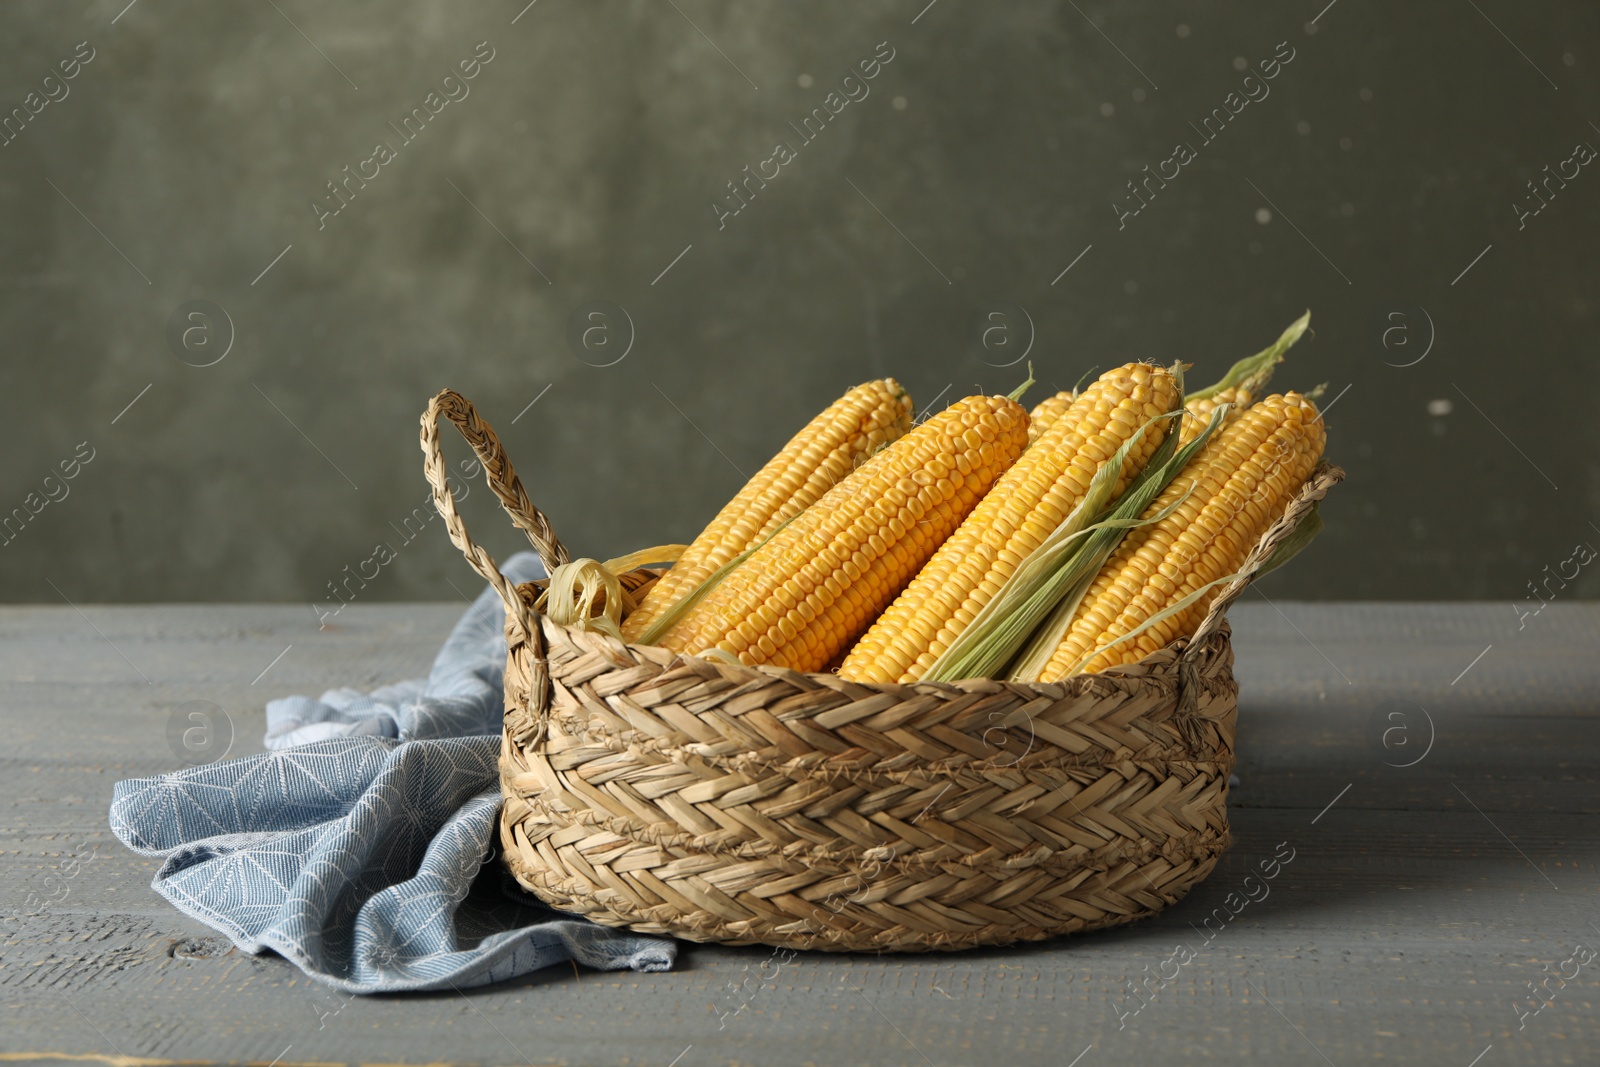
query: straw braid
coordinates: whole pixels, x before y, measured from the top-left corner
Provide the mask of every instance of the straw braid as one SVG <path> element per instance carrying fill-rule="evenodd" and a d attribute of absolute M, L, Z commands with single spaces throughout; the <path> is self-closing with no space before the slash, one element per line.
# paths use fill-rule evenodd
<path fill-rule="evenodd" d="M 441 515 L 450 538 L 476 571 L 492 585 L 507 608 L 506 639 L 520 673 L 512 673 L 510 660 L 506 677 L 508 706 L 512 705 L 513 687 L 520 678 L 521 684 L 515 692 L 517 706 L 529 708 L 538 726 L 521 734 L 527 740 L 543 735 L 549 707 L 549 679 L 538 623 L 539 616 L 530 598 L 525 598 L 502 573 L 491 555 L 472 540 L 455 506 L 439 437 L 439 419 L 441 415 L 453 422 L 478 457 L 489 485 L 516 526 L 525 531 L 548 573 L 570 559 L 566 549 L 556 536 L 544 515 L 532 504 L 492 428 L 481 420 L 471 402 L 448 388 L 433 396 L 421 419 L 420 444 L 425 457 L 424 474 L 432 489 L 432 501 Z"/>

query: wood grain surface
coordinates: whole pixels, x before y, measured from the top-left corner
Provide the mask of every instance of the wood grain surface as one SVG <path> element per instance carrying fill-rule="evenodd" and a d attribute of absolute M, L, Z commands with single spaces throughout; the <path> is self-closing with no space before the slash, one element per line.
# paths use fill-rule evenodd
<path fill-rule="evenodd" d="M 1021 948 L 932 956 L 802 956 L 778 965 L 766 950 L 684 945 L 676 972 L 642 975 L 554 969 L 469 994 L 351 998 L 321 988 L 278 957 L 249 957 L 167 905 L 147 887 L 157 864 L 122 850 L 105 826 L 113 782 L 175 767 L 166 721 L 183 701 L 212 701 L 233 721 L 235 755 L 259 751 L 266 699 L 341 685 L 366 687 L 423 673 L 463 604 L 353 606 L 320 632 L 310 609 L 290 606 L 16 607 L 0 609 L 0 912 L 0 1062 L 158 1064 L 177 1062 L 646 1065 L 1054 1065 L 1261 1063 L 1591 1064 L 1600 1061 L 1600 960 L 1563 979 L 1579 946 L 1600 947 L 1600 768 L 1600 604 L 1559 605 L 1524 622 L 1505 604 L 1272 604 L 1254 592 L 1232 611 L 1241 693 L 1239 782 L 1230 799 L 1235 843 L 1209 880 L 1164 915 L 1126 928 Z"/>

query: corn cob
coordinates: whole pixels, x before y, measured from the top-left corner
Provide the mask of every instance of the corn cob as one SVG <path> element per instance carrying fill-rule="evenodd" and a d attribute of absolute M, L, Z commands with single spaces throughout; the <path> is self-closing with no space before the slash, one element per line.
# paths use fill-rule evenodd
<path fill-rule="evenodd" d="M 718 648 L 747 664 L 768 664 L 816 672 L 853 642 L 954 530 L 1026 447 L 1026 414 L 1018 404 L 1004 397 L 971 396 L 945 409 L 867 462 L 754 552 L 671 627 L 660 641 L 667 649 L 695 654 Z"/>
<path fill-rule="evenodd" d="M 1029 445 L 1033 445 L 1066 411 L 1076 398 L 1076 391 L 1064 390 L 1042 400 L 1029 414 Z"/>
<path fill-rule="evenodd" d="M 635 642 L 649 624 L 718 569 L 764 538 L 780 525 L 805 509 L 881 448 L 902 436 L 911 427 L 911 398 L 893 378 L 858 385 L 819 414 L 770 460 L 720 512 L 623 622 L 623 639 Z"/>
<path fill-rule="evenodd" d="M 1191 392 L 1186 399 L 1179 442 L 1180 446 L 1189 443 L 1203 430 L 1215 409 L 1225 403 L 1231 406 L 1226 418 L 1230 421 L 1236 418 L 1264 392 L 1278 363 L 1282 362 L 1288 349 L 1302 336 L 1309 326 L 1310 315 L 1308 311 L 1288 327 L 1274 344 L 1261 352 L 1236 362 L 1221 380 L 1207 388 Z"/>
<path fill-rule="evenodd" d="M 839 677 L 856 682 L 909 682 L 919 680 L 1015 571 L 1020 562 L 1060 525 L 1084 497 L 1097 470 L 1148 421 L 1174 409 L 1180 388 L 1170 372 L 1140 362 L 1111 370 L 1085 389 L 1008 471 L 845 658 Z M 1128 458 L 1113 494 L 1119 495 L 1160 444 L 1168 424 L 1166 420 L 1150 425 Z"/>
<path fill-rule="evenodd" d="M 1139 660 L 1194 630 L 1213 597 L 1201 594 L 1191 605 L 1103 652 L 1103 646 L 1136 630 L 1153 616 L 1213 582 L 1237 571 L 1266 529 L 1310 475 L 1323 449 L 1326 432 L 1314 405 L 1295 392 L 1265 398 L 1222 429 L 1145 512 L 1153 515 L 1191 493 L 1170 516 L 1153 525 L 1132 529 L 1081 599 L 1065 637 L 1040 673 L 1041 680 L 1057 681 L 1087 658 L 1079 670 L 1087 673 Z"/>

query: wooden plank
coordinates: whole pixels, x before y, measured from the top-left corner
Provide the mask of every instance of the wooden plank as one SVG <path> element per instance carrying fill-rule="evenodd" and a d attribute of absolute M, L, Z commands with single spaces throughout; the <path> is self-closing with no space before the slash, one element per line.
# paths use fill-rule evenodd
<path fill-rule="evenodd" d="M 1188 899 L 1140 925 L 1036 945 L 913 958 L 802 954 L 783 962 L 768 950 L 684 945 L 677 972 L 649 975 L 548 972 L 463 995 L 353 999 L 321 989 L 281 959 L 243 957 L 147 889 L 155 864 L 121 850 L 104 825 L 111 784 L 176 765 L 165 735 L 167 715 L 182 700 L 211 700 L 234 720 L 234 754 L 259 751 L 264 699 L 422 674 L 461 606 L 350 606 L 326 632 L 303 606 L 83 607 L 103 637 L 71 608 L 0 608 L 0 898 L 6 902 L 0 957 L 0 1053 L 221 1061 L 596 1064 L 936 1064 L 1036 1065 L 1216 1062 L 1300 1063 L 1429 1062 L 1480 1066 L 1595 1062 L 1600 1049 L 1600 963 L 1587 966 L 1520 1030 L 1516 1005 L 1579 944 L 1600 945 L 1596 751 L 1600 746 L 1600 605 L 1553 605 L 1521 631 L 1505 605 L 1270 605 L 1251 595 L 1233 613 L 1242 696 L 1233 848 Z M 1383 731 L 1403 724 L 1420 742 L 1422 722 L 1384 717 L 1413 703 L 1431 713 L 1436 741 L 1423 759 Z M 1260 872 L 1282 843 L 1294 856 L 1267 882 Z M 27 905 L 66 885 L 66 897 L 31 917 Z M 1180 967 L 1168 962 L 1180 943 L 1195 955 Z M 1129 987 L 1150 975 L 1145 1007 Z"/>

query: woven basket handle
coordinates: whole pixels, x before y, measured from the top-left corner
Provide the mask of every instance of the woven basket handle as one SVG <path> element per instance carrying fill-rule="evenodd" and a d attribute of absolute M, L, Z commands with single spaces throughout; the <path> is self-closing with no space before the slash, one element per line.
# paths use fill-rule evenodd
<path fill-rule="evenodd" d="M 433 503 L 443 519 L 450 537 L 474 569 L 492 585 L 531 641 L 539 638 L 535 616 L 500 570 L 492 556 L 472 540 L 456 508 L 439 439 L 439 420 L 441 415 L 454 424 L 481 461 L 489 485 L 516 526 L 525 532 L 548 573 L 570 560 L 567 549 L 554 534 L 545 516 L 532 504 L 492 428 L 480 418 L 472 404 L 455 391 L 446 389 L 433 396 L 422 416 L 420 440 L 425 459 L 425 475 L 432 488 Z"/>
<path fill-rule="evenodd" d="M 1251 583 L 1274 550 L 1290 534 L 1318 500 L 1322 499 L 1332 487 L 1345 477 L 1344 469 L 1322 462 L 1298 493 L 1287 506 L 1282 516 L 1267 529 L 1242 566 L 1237 577 L 1214 598 L 1208 611 L 1182 654 L 1184 661 L 1194 657 L 1221 625 L 1226 611 Z"/>

